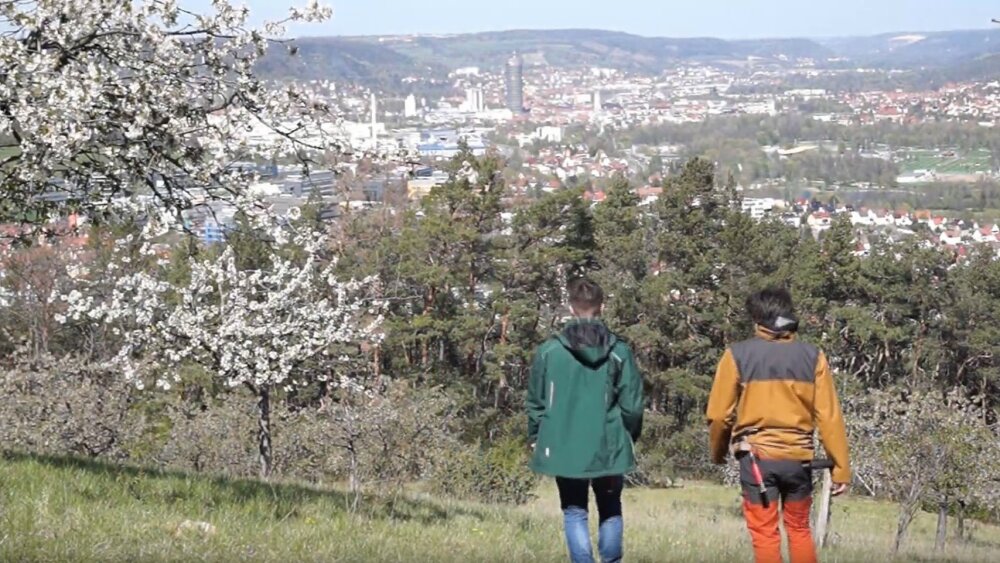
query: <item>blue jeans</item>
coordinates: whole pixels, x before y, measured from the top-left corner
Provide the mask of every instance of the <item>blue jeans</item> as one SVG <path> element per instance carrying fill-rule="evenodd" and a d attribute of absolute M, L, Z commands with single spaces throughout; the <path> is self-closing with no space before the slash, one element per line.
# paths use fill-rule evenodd
<path fill-rule="evenodd" d="M 564 516 L 565 534 L 572 563 L 594 563 L 588 523 L 588 488 L 592 486 L 598 510 L 599 524 L 598 547 L 601 559 L 605 563 L 616 563 L 622 561 L 623 543 L 623 526 L 621 497 L 624 479 L 620 476 L 609 476 L 591 480 L 558 478 L 556 480 L 560 495 L 561 506 Z"/>

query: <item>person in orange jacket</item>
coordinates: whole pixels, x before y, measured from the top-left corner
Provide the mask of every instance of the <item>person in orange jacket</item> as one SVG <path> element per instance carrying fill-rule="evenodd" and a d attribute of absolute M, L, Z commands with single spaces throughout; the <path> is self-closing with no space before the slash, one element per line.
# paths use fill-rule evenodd
<path fill-rule="evenodd" d="M 818 429 L 825 450 L 832 463 L 833 495 L 845 493 L 851 480 L 847 435 L 830 368 L 826 356 L 814 346 L 798 341 L 796 337 L 798 326 L 790 293 L 785 289 L 769 288 L 751 295 L 747 301 L 747 309 L 756 327 L 756 336 L 726 349 L 719 364 L 708 403 L 706 416 L 710 429 L 711 458 L 715 464 L 725 464 L 728 453 L 733 452 L 739 462 L 744 514 L 751 537 L 757 563 L 778 563 L 782 562 L 779 523 L 779 499 L 792 563 L 811 563 L 816 561 L 816 553 L 810 528 L 810 511 L 812 500 L 812 474 L 807 462 L 813 459 L 814 432 Z"/>

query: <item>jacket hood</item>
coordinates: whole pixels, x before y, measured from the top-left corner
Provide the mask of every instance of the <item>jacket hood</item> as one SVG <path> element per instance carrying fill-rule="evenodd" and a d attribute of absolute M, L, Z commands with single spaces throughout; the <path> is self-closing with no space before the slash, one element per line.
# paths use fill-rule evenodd
<path fill-rule="evenodd" d="M 580 319 L 569 322 L 562 333 L 558 335 L 558 339 L 566 349 L 572 353 L 575 358 L 583 364 L 591 368 L 598 367 L 607 361 L 618 339 L 600 320 L 587 320 Z"/>

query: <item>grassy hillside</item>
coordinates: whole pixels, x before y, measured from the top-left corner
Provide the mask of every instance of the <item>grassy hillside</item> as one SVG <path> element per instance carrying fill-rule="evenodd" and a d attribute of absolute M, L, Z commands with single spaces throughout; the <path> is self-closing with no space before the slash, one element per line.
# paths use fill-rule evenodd
<path fill-rule="evenodd" d="M 558 506 L 553 486 L 543 485 L 535 502 L 519 509 L 435 500 L 416 491 L 395 502 L 369 500 L 357 516 L 346 513 L 347 497 L 341 490 L 150 472 L 70 460 L 7 455 L 0 466 L 0 561 L 561 561 L 565 559 Z M 717 486 L 693 484 L 673 490 L 630 490 L 626 492 L 626 548 L 629 561 L 748 561 L 750 552 L 734 491 Z M 837 504 L 833 522 L 836 546 L 825 554 L 824 562 L 885 561 L 895 520 L 894 506 L 851 498 Z M 971 542 L 952 542 L 941 559 L 931 551 L 934 517 L 925 513 L 918 518 L 902 561 L 1000 561 L 1000 529 L 975 524 Z M 184 529 L 183 521 L 210 522 L 213 530 Z"/>

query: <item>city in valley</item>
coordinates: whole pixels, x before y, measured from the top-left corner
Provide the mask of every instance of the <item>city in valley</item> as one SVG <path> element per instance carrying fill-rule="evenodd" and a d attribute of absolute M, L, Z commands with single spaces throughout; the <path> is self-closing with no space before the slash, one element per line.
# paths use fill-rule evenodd
<path fill-rule="evenodd" d="M 1000 249 L 999 146 L 994 128 L 1000 121 L 1000 80 L 944 76 L 877 65 L 869 68 L 835 56 L 826 60 L 785 54 L 712 62 L 679 62 L 657 73 L 590 65 L 560 66 L 546 62 L 545 52 L 512 52 L 502 64 L 456 67 L 437 76 L 413 75 L 384 90 L 344 81 L 312 80 L 309 84 L 343 111 L 343 134 L 355 148 L 406 152 L 421 164 L 353 176 L 356 186 L 347 200 L 356 207 L 377 204 L 385 192 L 397 191 L 416 201 L 449 178 L 438 166 L 458 153 L 462 142 L 477 156 L 494 150 L 507 159 L 507 183 L 511 199 L 583 186 L 583 196 L 598 205 L 610 180 L 618 174 L 630 179 L 643 203 L 655 202 L 675 164 L 697 155 L 715 161 L 722 178 L 730 177 L 741 193 L 743 207 L 756 218 L 772 217 L 821 235 L 836 214 L 848 214 L 859 232 L 859 252 L 865 252 L 868 234 L 919 239 L 964 253 L 967 245 L 987 243 Z M 272 197 L 299 193 L 298 178 L 277 176 L 258 186 Z M 936 40 L 922 35 L 899 35 L 883 39 L 892 46 L 909 46 Z M 382 43 L 409 42 L 418 37 L 379 38 Z"/>
<path fill-rule="evenodd" d="M 297 163 L 274 161 L 235 164 L 255 170 L 253 191 L 282 212 L 301 206 L 312 195 L 323 199 L 329 219 L 345 208 L 368 209 L 387 201 L 418 200 L 450 178 L 443 166 L 464 148 L 477 156 L 494 153 L 503 159 L 508 201 L 566 189 L 581 189 L 581 196 L 598 206 L 615 176 L 626 177 L 645 205 L 656 201 L 670 175 L 686 160 L 699 155 L 715 163 L 718 179 L 736 186 L 745 210 L 757 219 L 773 218 L 821 235 L 835 217 L 846 213 L 857 228 L 859 253 L 865 253 L 871 235 L 900 239 L 912 237 L 965 254 L 967 246 L 986 243 L 1000 249 L 1000 138 L 995 129 L 1000 120 L 1000 82 L 990 74 L 998 55 L 974 52 L 1000 31 L 886 35 L 865 39 L 842 55 L 844 39 L 805 47 L 795 40 L 775 40 L 729 52 L 672 57 L 650 63 L 636 56 L 601 61 L 585 54 L 565 55 L 565 45 L 522 40 L 521 51 L 506 51 L 502 33 L 492 43 L 477 36 L 432 37 L 410 36 L 302 40 L 295 66 L 283 67 L 284 50 L 264 60 L 265 75 L 277 83 L 295 82 L 329 105 L 336 118 L 322 127 L 350 149 L 329 166 L 316 166 L 306 175 Z M 454 48 L 464 41 L 485 43 L 489 49 L 477 65 L 474 55 L 437 59 L 418 72 L 404 65 L 388 77 L 322 71 L 346 44 L 406 52 L 413 45 L 434 40 Z M 224 202 L 195 203 L 185 217 L 189 226 L 212 242 L 231 224 L 235 211 Z M 923 67 L 912 59 L 944 42 L 951 57 Z M 274 130 L 261 126 L 250 136 L 263 144 L 275 142 Z M 586 46 L 587 31 L 566 38 Z M 897 57 L 871 55 L 883 48 Z"/>

